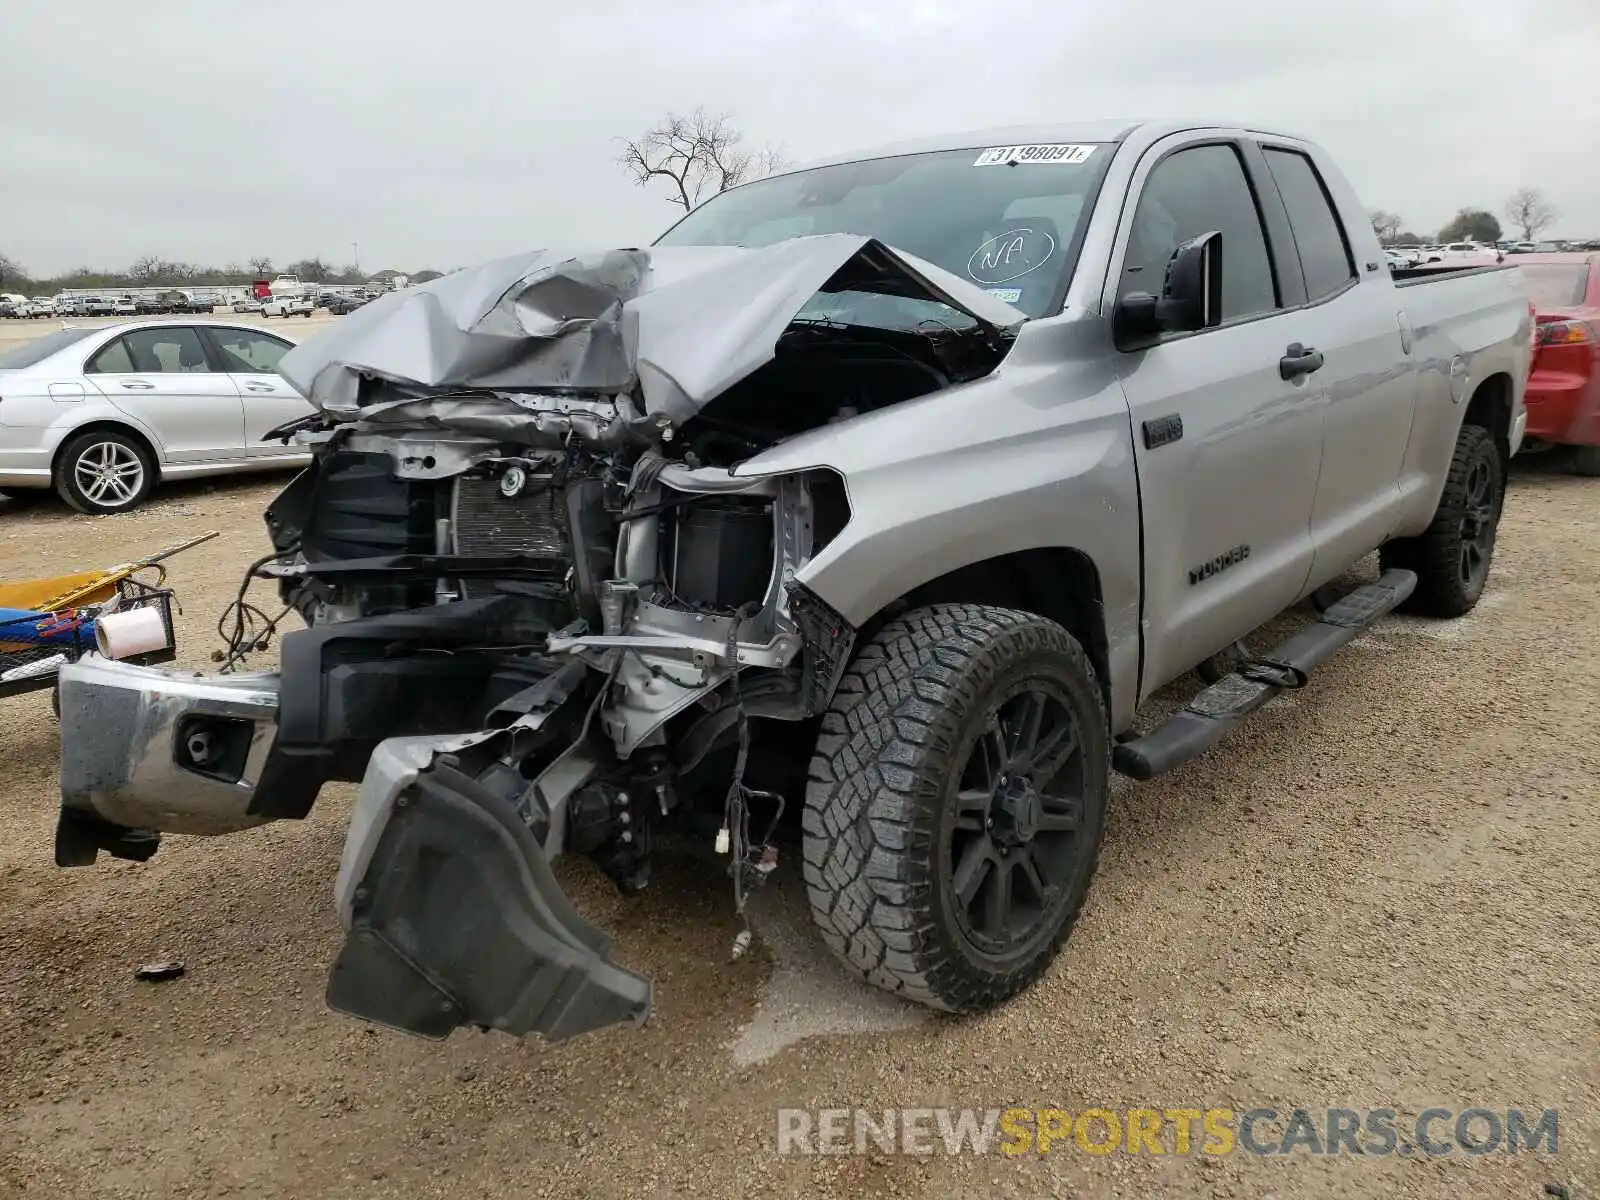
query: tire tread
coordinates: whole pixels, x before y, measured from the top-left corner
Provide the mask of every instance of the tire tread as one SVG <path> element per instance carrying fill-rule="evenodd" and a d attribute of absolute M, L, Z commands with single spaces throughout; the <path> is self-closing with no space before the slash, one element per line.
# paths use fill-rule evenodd
<path fill-rule="evenodd" d="M 954 1012 L 989 1008 L 1026 987 L 1046 968 L 1075 922 L 1093 872 L 1093 857 L 1062 922 L 1043 948 L 1003 975 L 984 975 L 960 960 L 940 935 L 932 879 L 937 809 L 957 747 L 959 721 L 1004 664 L 1003 653 L 1059 655 L 1089 683 L 1099 730 L 1106 728 L 1103 700 L 1092 666 L 1079 643 L 1060 626 L 1027 612 L 972 604 L 942 604 L 914 610 L 893 620 L 862 647 L 842 678 L 823 720 L 810 766 L 803 816 L 804 875 L 812 916 L 829 950 L 871 984 L 922 1004 Z M 1109 763 L 1108 736 L 1084 735 L 1086 754 L 1094 746 Z"/>

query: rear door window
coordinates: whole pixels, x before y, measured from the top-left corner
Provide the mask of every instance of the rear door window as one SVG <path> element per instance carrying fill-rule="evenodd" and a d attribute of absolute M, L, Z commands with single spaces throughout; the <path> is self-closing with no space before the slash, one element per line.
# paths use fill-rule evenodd
<path fill-rule="evenodd" d="M 292 348 L 290 343 L 264 333 L 230 328 L 210 327 L 207 332 L 217 350 L 224 370 L 233 373 L 275 373 L 282 357 Z"/>
<path fill-rule="evenodd" d="M 1308 156 L 1300 152 L 1264 146 L 1266 160 L 1286 207 L 1305 277 L 1309 299 L 1314 302 L 1337 293 L 1358 277 L 1346 235 L 1325 185 Z"/>
<path fill-rule="evenodd" d="M 1137 206 L 1119 288 L 1119 297 L 1135 291 L 1161 295 L 1167 266 L 1176 248 L 1187 240 L 1214 231 L 1222 233 L 1222 302 L 1224 323 L 1275 310 L 1279 303 L 1257 202 L 1237 150 L 1232 145 L 1214 144 L 1179 150 L 1158 163 L 1147 178 Z"/>

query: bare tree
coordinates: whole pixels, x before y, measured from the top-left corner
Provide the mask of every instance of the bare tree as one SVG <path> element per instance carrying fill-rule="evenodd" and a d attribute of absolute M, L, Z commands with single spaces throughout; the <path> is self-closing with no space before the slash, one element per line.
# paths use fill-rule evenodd
<path fill-rule="evenodd" d="M 1395 241 L 1403 225 L 1403 218 L 1398 214 L 1381 209 L 1372 209 L 1369 215 L 1372 225 L 1380 243 L 1387 245 Z"/>
<path fill-rule="evenodd" d="M 266 256 L 252 258 L 248 260 L 248 266 L 255 275 L 262 276 L 272 272 L 274 268 L 273 260 Z"/>
<path fill-rule="evenodd" d="M 1523 230 L 1523 240 L 1532 241 L 1559 216 L 1559 212 L 1537 189 L 1525 186 L 1517 190 L 1507 201 L 1504 212 L 1510 222 Z"/>
<path fill-rule="evenodd" d="M 16 262 L 5 255 L 0 254 L 0 284 L 23 277 L 23 272 Z"/>
<path fill-rule="evenodd" d="M 642 188 L 657 178 L 669 181 L 669 201 L 688 211 L 706 194 L 720 192 L 745 181 L 781 170 L 789 163 L 780 147 L 753 149 L 743 145 L 743 136 L 727 114 L 712 114 L 701 108 L 686 116 L 670 112 L 637 139 L 625 140 L 617 161 Z"/>

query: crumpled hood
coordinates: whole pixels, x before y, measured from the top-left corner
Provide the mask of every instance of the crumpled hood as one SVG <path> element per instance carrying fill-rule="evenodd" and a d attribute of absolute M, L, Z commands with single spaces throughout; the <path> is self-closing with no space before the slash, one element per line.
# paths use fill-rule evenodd
<path fill-rule="evenodd" d="M 358 384 L 363 375 L 429 389 L 579 389 L 616 394 L 638 386 L 647 412 L 679 423 L 772 359 L 778 338 L 812 297 L 848 264 L 854 266 L 850 289 L 941 300 L 997 331 L 1023 322 L 1025 314 L 950 272 L 864 236 L 832 234 L 787 240 L 764 247 L 657 247 L 574 254 L 543 250 L 507 257 L 380 298 L 340 320 L 337 327 L 307 340 L 282 358 L 278 371 L 313 404 L 336 415 L 358 415 Z"/>

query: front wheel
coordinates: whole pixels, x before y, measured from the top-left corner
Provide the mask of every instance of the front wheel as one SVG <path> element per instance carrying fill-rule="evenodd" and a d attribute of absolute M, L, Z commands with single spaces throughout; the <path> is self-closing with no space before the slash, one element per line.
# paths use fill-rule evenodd
<path fill-rule="evenodd" d="M 155 466 L 147 450 L 130 436 L 111 430 L 98 430 L 79 435 L 68 444 L 59 459 L 55 474 L 55 486 L 62 499 L 79 512 L 96 515 L 122 512 L 134 508 L 147 497 L 155 482 Z"/>
<path fill-rule="evenodd" d="M 823 721 L 811 767 L 803 819 L 804 872 L 812 915 L 830 950 L 868 982 L 931 1006 L 960 1013 L 1000 1004 L 1032 983 L 1052 961 L 1084 902 L 1099 850 L 1108 787 L 1109 735 L 1101 688 L 1082 646 L 1059 625 L 1029 613 L 978 605 L 937 605 L 913 611 L 891 622 L 865 644 L 842 680 Z"/>
<path fill-rule="evenodd" d="M 1480 599 L 1489 575 L 1504 498 L 1504 478 L 1500 454 L 1488 430 L 1468 424 L 1460 431 L 1441 498 L 1430 527 L 1417 537 L 1393 540 L 1382 547 L 1379 558 L 1383 569 L 1399 568 L 1415 571 L 1419 583 L 1402 610 L 1439 618 L 1457 618 L 1472 610 Z"/>

